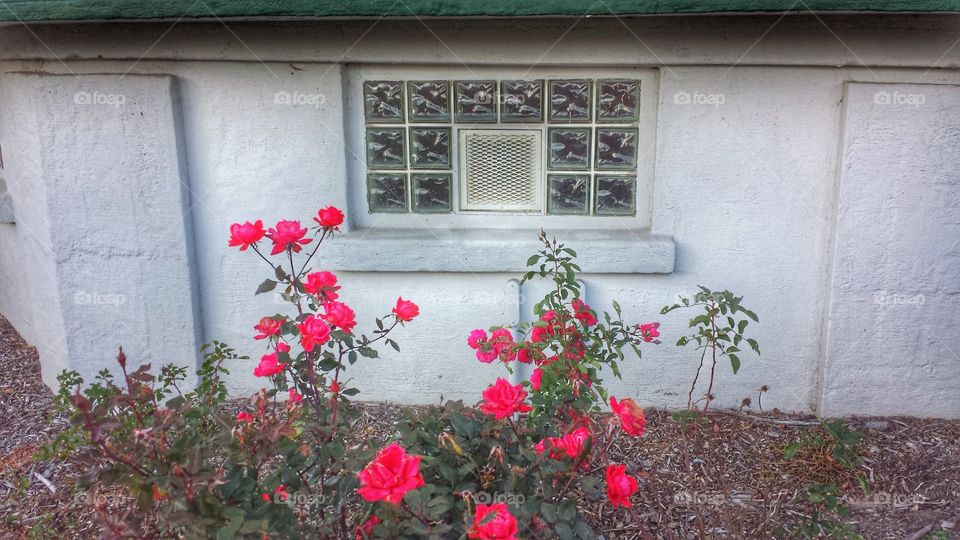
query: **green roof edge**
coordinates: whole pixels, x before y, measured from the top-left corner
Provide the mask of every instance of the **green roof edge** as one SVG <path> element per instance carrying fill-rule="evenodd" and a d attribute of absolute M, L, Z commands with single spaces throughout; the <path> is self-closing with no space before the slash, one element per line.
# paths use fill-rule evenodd
<path fill-rule="evenodd" d="M 544 16 L 683 14 L 702 13 L 806 11 L 900 12 L 960 12 L 960 0 L 677 0 L 340 0 L 22 0 L 6 0 L 0 3 L 0 21 L 83 21 L 87 20 L 189 18 L 268 17 L 406 17 L 414 16 L 449 17 L 493 16 L 498 17 Z"/>

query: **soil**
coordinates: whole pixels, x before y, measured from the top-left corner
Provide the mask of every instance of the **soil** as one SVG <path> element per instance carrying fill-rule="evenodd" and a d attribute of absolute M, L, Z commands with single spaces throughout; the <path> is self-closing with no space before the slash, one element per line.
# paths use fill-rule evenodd
<path fill-rule="evenodd" d="M 851 515 L 840 520 L 868 539 L 942 539 L 957 536 L 960 525 L 960 421 L 907 418 L 845 418 L 845 425 L 861 434 L 859 467 L 845 469 L 829 451 L 810 442 L 824 436 L 818 418 L 772 412 L 752 415 L 741 411 L 715 411 L 692 431 L 682 428 L 668 411 L 648 409 L 647 433 L 641 438 L 618 438 L 610 448 L 610 461 L 622 463 L 641 481 L 634 512 L 612 508 L 603 499 L 582 493 L 582 509 L 605 539 L 660 538 L 771 538 L 778 527 L 788 530 L 811 514 L 811 505 L 798 501 L 807 488 L 818 482 L 838 485 Z M 38 459 L 34 454 L 69 424 L 67 418 L 54 413 L 53 393 L 41 382 L 37 351 L 23 341 L 5 319 L 0 317 L 0 510 L 0 538 L 93 538 L 100 530 L 89 493 L 97 493 L 120 511 L 128 501 L 120 494 L 82 488 L 79 481 L 89 467 L 75 458 Z M 387 437 L 395 433 L 401 409 L 392 404 L 368 403 L 357 427 Z M 789 460 L 783 456 L 787 445 L 806 440 Z M 870 491 L 865 495 L 858 477 L 863 477 Z M 601 414 L 594 421 L 606 422 Z"/>

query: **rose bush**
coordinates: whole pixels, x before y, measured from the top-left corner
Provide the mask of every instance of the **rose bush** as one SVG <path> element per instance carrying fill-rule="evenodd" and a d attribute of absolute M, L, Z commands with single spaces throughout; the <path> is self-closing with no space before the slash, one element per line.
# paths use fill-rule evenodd
<path fill-rule="evenodd" d="M 360 413 L 344 375 L 360 358 L 377 359 L 379 343 L 400 350 L 391 334 L 420 316 L 419 306 L 401 296 L 368 334 L 359 331 L 355 310 L 341 301 L 338 276 L 309 266 L 319 249 L 335 236 L 345 216 L 335 206 L 319 210 L 312 231 L 295 220 L 282 220 L 265 231 L 261 220 L 231 225 L 228 245 L 258 255 L 271 270 L 255 293 L 277 292 L 290 304 L 289 313 L 267 314 L 253 324 L 252 340 L 266 348 L 255 366 L 219 342 L 206 349 L 196 389 L 183 394 L 178 385 L 185 377 L 184 369 L 166 365 L 155 377 L 146 364 L 129 374 L 122 350 L 118 359 L 124 380 L 117 384 L 106 370 L 85 392 L 76 373 L 62 374 L 61 398 L 73 401 L 75 422 L 86 434 L 85 453 L 97 464 L 90 478 L 104 485 L 123 484 L 139 503 L 139 512 L 118 515 L 99 508 L 107 537 L 406 538 L 474 538 L 483 540 L 525 538 L 595 538 L 595 534 L 578 509 L 578 497 L 607 498 L 612 511 L 631 512 L 638 481 L 628 465 L 608 462 L 607 451 L 618 436 L 642 437 L 646 421 L 642 408 L 630 399 L 617 399 L 605 390 L 600 374 L 607 368 L 617 378 L 628 347 L 639 357 L 640 347 L 658 343 L 659 323 L 626 324 L 615 301 L 612 314 L 595 310 L 582 299 L 574 251 L 540 233 L 544 249 L 530 258 L 523 280 L 542 279 L 551 282 L 550 292 L 535 305 L 536 321 L 509 327 L 497 326 L 470 331 L 464 345 L 482 363 L 498 362 L 507 373 L 479 394 L 479 408 L 452 401 L 442 406 L 409 411 L 391 440 L 372 440 L 350 427 Z M 223 364 L 239 365 L 264 383 L 264 389 L 238 405 L 227 402 Z M 594 415 L 608 409 L 614 413 L 605 421 L 597 422 Z"/>

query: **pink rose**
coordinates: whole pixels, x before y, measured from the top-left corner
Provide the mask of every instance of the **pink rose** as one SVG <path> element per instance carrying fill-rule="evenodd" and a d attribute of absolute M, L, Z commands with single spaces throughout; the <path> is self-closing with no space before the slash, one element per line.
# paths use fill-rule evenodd
<path fill-rule="evenodd" d="M 287 363 L 279 363 L 276 352 L 262 356 L 259 364 L 255 369 L 253 373 L 255 377 L 266 377 L 273 376 L 282 372 Z"/>
<path fill-rule="evenodd" d="M 248 423 L 252 423 L 254 420 L 253 416 L 249 413 L 245 411 L 241 411 L 237 413 L 236 420 L 239 422 Z"/>
<path fill-rule="evenodd" d="M 289 353 L 291 349 L 289 345 L 286 343 L 281 341 L 277 343 L 276 349 L 277 353 Z"/>
<path fill-rule="evenodd" d="M 623 431 L 629 435 L 634 436 L 643 436 L 646 421 L 643 409 L 636 404 L 632 399 L 623 399 L 618 403 L 615 397 L 611 396 L 610 401 L 611 408 L 620 421 Z"/>
<path fill-rule="evenodd" d="M 542 375 L 542 369 L 538 367 L 534 369 L 530 377 L 531 388 L 535 391 L 539 391 L 541 385 Z"/>
<path fill-rule="evenodd" d="M 590 306 L 586 304 L 580 299 L 573 299 L 572 306 L 575 313 L 574 317 L 586 326 L 594 326 L 598 321 L 596 317 L 592 312 Z"/>
<path fill-rule="evenodd" d="M 614 507 L 621 506 L 632 507 L 633 505 L 629 498 L 632 495 L 637 491 L 638 483 L 636 479 L 625 474 L 626 465 L 609 464 L 605 472 L 607 487 L 607 495 Z"/>
<path fill-rule="evenodd" d="M 322 272 L 313 272 L 306 275 L 306 279 L 303 283 L 304 290 L 309 294 L 320 296 L 329 301 L 336 300 L 338 297 L 337 291 L 341 288 L 337 286 L 337 277 L 331 272 L 324 271 Z"/>
<path fill-rule="evenodd" d="M 396 316 L 398 320 L 408 322 L 419 315 L 419 309 L 417 305 L 411 301 L 405 300 L 398 296 L 396 307 L 391 311 Z"/>
<path fill-rule="evenodd" d="M 323 317 L 329 324 L 346 332 L 351 333 L 356 324 L 355 315 L 354 311 L 345 304 L 333 301 L 328 302 L 323 305 L 325 312 Z"/>
<path fill-rule="evenodd" d="M 301 395 L 294 389 L 292 388 L 288 390 L 289 400 L 294 403 L 300 403 L 303 399 Z"/>
<path fill-rule="evenodd" d="M 254 340 L 261 340 L 279 334 L 283 323 L 283 321 L 278 319 L 274 319 L 267 317 L 265 317 L 260 319 L 259 323 L 253 328 L 260 333 L 254 336 Z"/>
<path fill-rule="evenodd" d="M 344 215 L 342 211 L 332 205 L 318 210 L 318 216 L 313 219 L 320 227 L 327 228 L 335 228 L 344 222 Z"/>
<path fill-rule="evenodd" d="M 299 221 L 285 220 L 281 220 L 276 224 L 274 228 L 270 228 L 266 234 L 274 243 L 271 255 L 275 255 L 289 248 L 296 252 L 300 252 L 303 245 L 309 244 L 313 240 L 304 238 L 307 232 L 307 228 L 302 228 Z"/>
<path fill-rule="evenodd" d="M 495 383 L 482 392 L 483 402 L 480 407 L 480 411 L 493 416 L 498 420 L 506 418 L 516 413 L 526 413 L 533 409 L 524 402 L 527 395 L 522 385 L 511 385 L 505 378 L 498 378 Z"/>
<path fill-rule="evenodd" d="M 539 454 L 549 449 L 549 456 L 557 460 L 564 455 L 573 459 L 579 458 L 585 449 L 585 444 L 590 436 L 589 428 L 583 427 L 579 427 L 573 431 L 560 437 L 552 437 L 539 441 L 535 446 L 535 451 Z"/>
<path fill-rule="evenodd" d="M 478 360 L 483 363 L 490 363 L 494 360 L 499 356 L 497 350 L 491 347 L 481 347 L 477 349 L 476 354 Z M 483 350 L 485 348 L 488 350 Z"/>
<path fill-rule="evenodd" d="M 642 337 L 645 342 L 652 342 L 656 338 L 660 336 L 658 329 L 660 324 L 659 322 L 654 322 L 641 325 L 639 327 L 640 332 Z"/>
<path fill-rule="evenodd" d="M 405 449 L 394 443 L 378 451 L 374 460 L 367 465 L 359 474 L 360 486 L 357 491 L 363 499 L 369 502 L 374 502 L 382 500 L 392 504 L 398 504 L 407 492 L 418 488 L 424 485 L 424 480 L 419 469 L 421 456 L 407 455 Z"/>
<path fill-rule="evenodd" d="M 300 334 L 301 345 L 305 351 L 312 352 L 315 346 L 325 344 L 330 338 L 330 329 L 326 322 L 319 318 L 309 314 L 302 323 L 297 324 Z"/>
<path fill-rule="evenodd" d="M 473 349 L 477 349 L 481 346 L 483 342 L 487 341 L 488 337 L 486 331 L 481 329 L 476 329 L 471 331 L 467 339 L 467 343 L 469 347 Z"/>
<path fill-rule="evenodd" d="M 468 538 L 480 540 L 517 540 L 518 526 L 516 519 L 511 514 L 507 505 L 502 503 L 494 504 L 477 504 L 473 527 L 468 532 Z"/>
<path fill-rule="evenodd" d="M 228 243 L 230 247 L 240 246 L 240 252 L 245 250 L 251 245 L 253 245 L 265 236 L 262 220 L 257 220 L 254 224 L 248 221 L 242 224 L 237 223 L 230 225 L 230 232 L 231 236 Z"/>

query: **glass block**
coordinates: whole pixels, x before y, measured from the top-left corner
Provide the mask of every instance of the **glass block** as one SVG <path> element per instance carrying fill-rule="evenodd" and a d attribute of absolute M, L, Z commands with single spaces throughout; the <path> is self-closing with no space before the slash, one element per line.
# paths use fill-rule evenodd
<path fill-rule="evenodd" d="M 411 122 L 446 122 L 450 120 L 450 87 L 448 81 L 410 81 L 408 85 L 409 103 L 409 116 Z"/>
<path fill-rule="evenodd" d="M 456 89 L 456 105 L 455 118 L 457 122 L 496 122 L 497 118 L 496 111 L 496 81 L 457 81 L 455 85 Z"/>
<path fill-rule="evenodd" d="M 598 80 L 597 101 L 597 122 L 634 122 L 638 120 L 639 108 L 639 80 Z"/>
<path fill-rule="evenodd" d="M 501 84 L 501 122 L 534 122 L 543 120 L 543 80 L 503 80 Z"/>
<path fill-rule="evenodd" d="M 366 136 L 367 152 L 367 166 L 372 169 L 382 168 L 395 169 L 401 169 L 405 167 L 405 130 L 401 128 L 367 128 Z"/>
<path fill-rule="evenodd" d="M 412 174 L 413 209 L 417 213 L 449 213 L 452 209 L 452 188 L 452 175 L 444 173 L 430 174 Z"/>
<path fill-rule="evenodd" d="M 379 213 L 406 213 L 408 208 L 407 201 L 406 174 L 402 173 L 369 173 L 367 177 L 368 181 L 368 203 L 370 212 Z"/>
<path fill-rule="evenodd" d="M 636 201 L 635 191 L 636 177 L 631 176 L 596 175 L 595 197 L 595 214 L 619 216 L 624 215 L 635 215 L 636 211 L 635 205 Z"/>
<path fill-rule="evenodd" d="M 588 214 L 589 187 L 590 181 L 589 175 L 561 175 L 549 174 L 548 179 L 548 214 Z"/>
<path fill-rule="evenodd" d="M 395 123 L 403 122 L 403 83 L 399 81 L 364 81 L 363 86 L 365 115 L 368 122 L 378 122 Z"/>
<path fill-rule="evenodd" d="M 429 168 L 450 169 L 450 146 L 451 128 L 410 128 L 410 158 L 411 168 Z"/>
<path fill-rule="evenodd" d="M 556 169 L 585 170 L 589 168 L 590 144 L 590 128 L 549 128 L 549 135 L 550 146 L 549 153 L 549 168 Z"/>
<path fill-rule="evenodd" d="M 591 80 L 553 80 L 549 82 L 551 100 L 550 105 L 549 120 L 563 122 L 586 122 L 590 121 L 591 103 Z"/>
<path fill-rule="evenodd" d="M 638 133 L 636 129 L 621 129 L 597 128 L 597 146 L 595 166 L 598 169 L 635 169 L 637 164 L 637 141 Z"/>

